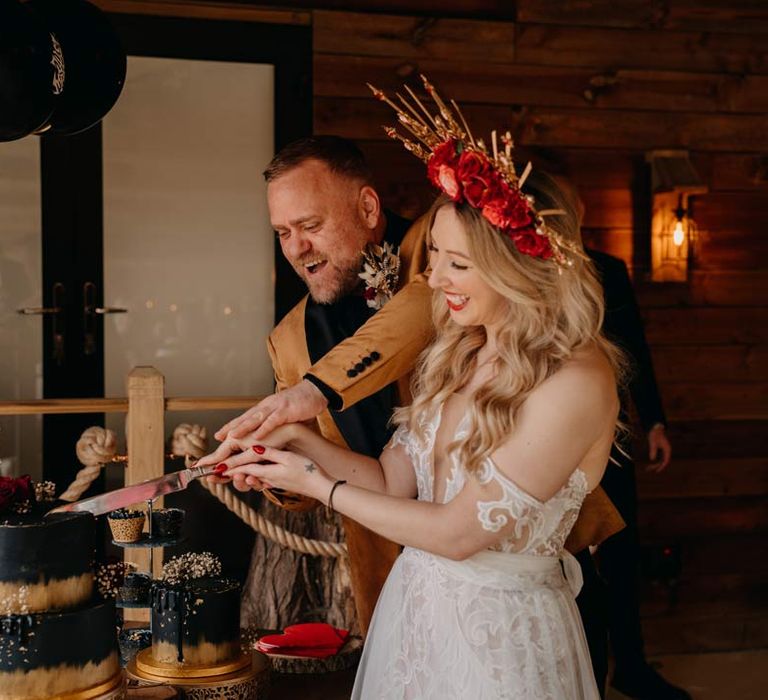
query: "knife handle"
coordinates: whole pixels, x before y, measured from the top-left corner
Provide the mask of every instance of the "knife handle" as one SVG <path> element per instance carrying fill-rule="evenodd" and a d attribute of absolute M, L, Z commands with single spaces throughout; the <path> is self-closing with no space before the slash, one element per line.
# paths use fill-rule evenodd
<path fill-rule="evenodd" d="M 204 477 L 211 475 L 215 473 L 215 466 L 211 466 L 209 467 L 190 467 L 188 470 L 191 479 L 196 479 Z"/>

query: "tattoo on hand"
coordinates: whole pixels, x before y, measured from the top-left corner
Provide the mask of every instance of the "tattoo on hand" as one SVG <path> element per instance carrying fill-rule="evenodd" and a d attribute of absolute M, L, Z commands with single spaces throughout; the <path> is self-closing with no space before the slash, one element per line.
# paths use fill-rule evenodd
<path fill-rule="evenodd" d="M 316 470 L 316 468 L 313 463 L 309 462 L 311 463 L 306 464 L 304 468 L 305 468 L 305 471 L 310 473 Z"/>

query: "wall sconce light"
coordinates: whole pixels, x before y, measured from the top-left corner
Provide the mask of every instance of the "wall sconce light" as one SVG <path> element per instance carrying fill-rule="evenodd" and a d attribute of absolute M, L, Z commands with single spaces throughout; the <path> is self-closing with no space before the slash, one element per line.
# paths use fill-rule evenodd
<path fill-rule="evenodd" d="M 686 282 L 688 275 L 688 265 L 696 240 L 696 227 L 691 210 L 690 196 L 707 192 L 708 188 L 703 184 L 689 159 L 687 151 L 675 151 L 666 150 L 648 152 L 645 157 L 651 168 L 652 211 L 651 216 L 651 280 L 661 282 Z"/>

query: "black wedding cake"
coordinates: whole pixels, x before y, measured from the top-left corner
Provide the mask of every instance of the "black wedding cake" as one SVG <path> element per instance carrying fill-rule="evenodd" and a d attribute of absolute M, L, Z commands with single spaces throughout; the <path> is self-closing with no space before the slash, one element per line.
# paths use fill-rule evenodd
<path fill-rule="evenodd" d="M 120 685 L 121 677 L 117 650 L 115 602 L 98 599 L 94 589 L 94 563 L 95 519 L 89 514 L 62 513 L 45 517 L 45 513 L 56 504 L 45 500 L 51 496 L 52 485 L 34 485 L 26 476 L 16 480 L 0 476 L 0 697 L 10 700 L 25 700 L 73 695 L 91 690 L 88 697 L 101 697 Z"/>
<path fill-rule="evenodd" d="M 152 616 L 152 657 L 155 662 L 175 666 L 215 666 L 224 664 L 242 655 L 240 641 L 240 583 L 220 576 L 221 563 L 210 553 L 192 553 L 173 558 L 166 563 L 161 578 L 153 583 L 151 592 Z"/>

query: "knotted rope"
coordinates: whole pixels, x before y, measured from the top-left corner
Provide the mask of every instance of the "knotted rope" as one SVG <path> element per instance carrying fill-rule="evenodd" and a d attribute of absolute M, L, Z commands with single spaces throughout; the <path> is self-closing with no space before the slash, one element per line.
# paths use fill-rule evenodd
<path fill-rule="evenodd" d="M 60 497 L 62 501 L 76 502 L 98 476 L 104 464 L 111 462 L 116 455 L 117 443 L 114 431 L 95 426 L 85 429 L 76 445 L 76 452 L 78 459 L 84 466 L 78 472 L 75 479 Z"/>
<path fill-rule="evenodd" d="M 187 458 L 188 455 L 196 460 L 206 454 L 208 444 L 206 427 L 194 424 L 182 423 L 177 426 L 173 432 L 171 443 L 171 453 L 175 456 Z"/>

